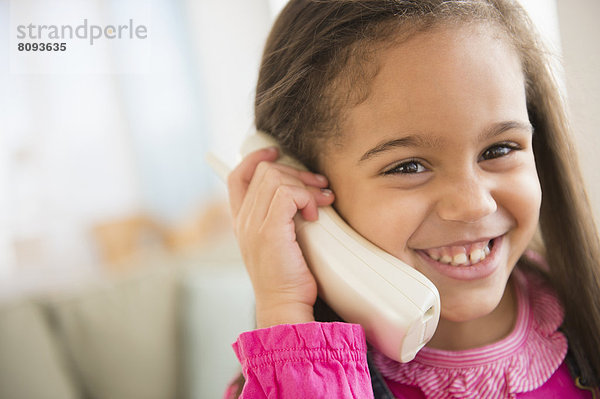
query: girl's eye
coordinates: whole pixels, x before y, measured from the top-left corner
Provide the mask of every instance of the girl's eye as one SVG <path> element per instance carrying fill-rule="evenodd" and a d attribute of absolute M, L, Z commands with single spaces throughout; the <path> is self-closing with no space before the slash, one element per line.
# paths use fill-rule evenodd
<path fill-rule="evenodd" d="M 423 172 L 427 170 L 421 163 L 415 160 L 409 160 L 411 161 L 406 161 L 398 164 L 387 170 L 383 172 L 384 175 L 401 174 L 415 174 Z"/>
<path fill-rule="evenodd" d="M 496 144 L 490 147 L 484 151 L 480 157 L 481 161 L 493 159 L 502 157 L 507 155 L 515 150 L 519 150 L 520 148 L 519 146 L 513 143 L 499 143 L 501 144 Z"/>

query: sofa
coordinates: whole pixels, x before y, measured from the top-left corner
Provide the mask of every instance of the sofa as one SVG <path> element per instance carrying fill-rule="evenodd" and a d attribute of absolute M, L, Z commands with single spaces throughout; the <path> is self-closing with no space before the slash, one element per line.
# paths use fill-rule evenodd
<path fill-rule="evenodd" d="M 171 254 L 153 255 L 137 261 L 144 264 L 128 275 L 104 276 L 49 292 L 43 291 L 11 296 L 0 301 L 0 398 L 20 399 L 45 398 L 73 399 L 77 398 L 116 399 L 219 398 L 230 380 L 241 370 L 230 346 L 238 334 L 253 327 L 253 310 L 252 289 L 235 246 L 230 243 L 224 247 L 176 256 Z"/>

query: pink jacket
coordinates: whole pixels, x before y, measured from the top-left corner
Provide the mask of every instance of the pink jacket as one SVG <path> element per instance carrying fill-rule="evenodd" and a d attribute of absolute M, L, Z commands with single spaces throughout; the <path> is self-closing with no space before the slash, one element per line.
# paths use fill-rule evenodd
<path fill-rule="evenodd" d="M 412 399 L 417 398 L 591 398 L 590 392 L 576 388 L 564 360 L 567 347 L 565 336 L 557 330 L 562 321 L 562 309 L 552 294 L 538 280 L 528 281 L 521 272 L 516 274 L 516 282 L 519 311 L 515 330 L 500 342 L 473 350 L 453 352 L 424 348 L 413 361 L 405 364 L 397 363 L 370 348 L 369 357 L 373 372 L 369 371 L 365 335 L 361 326 L 347 323 L 310 323 L 294 325 L 282 325 L 246 332 L 240 335 L 233 348 L 242 365 L 242 371 L 246 380 L 240 398 L 374 398 L 371 376 L 393 394 L 387 397 Z M 231 386 L 224 397 L 229 399 L 237 388 Z"/>

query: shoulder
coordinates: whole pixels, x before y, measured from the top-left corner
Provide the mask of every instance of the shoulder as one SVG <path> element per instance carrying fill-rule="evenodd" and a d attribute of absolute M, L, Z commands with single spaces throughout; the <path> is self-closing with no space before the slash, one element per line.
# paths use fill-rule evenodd
<path fill-rule="evenodd" d="M 533 329 L 545 336 L 554 335 L 562 324 L 564 317 L 564 309 L 547 275 L 548 265 L 544 257 L 535 251 L 528 251 L 523 255 L 526 261 L 526 265 L 518 266 L 513 273 L 517 289 L 521 291 L 523 296 L 523 302 L 529 306 L 533 323 Z"/>

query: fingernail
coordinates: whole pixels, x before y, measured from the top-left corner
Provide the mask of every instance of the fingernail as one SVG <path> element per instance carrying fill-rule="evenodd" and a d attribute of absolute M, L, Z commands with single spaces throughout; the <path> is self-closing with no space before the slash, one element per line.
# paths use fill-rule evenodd
<path fill-rule="evenodd" d="M 279 149 L 275 146 L 273 146 L 265 148 L 265 152 L 266 151 L 273 153 L 277 152 L 278 150 Z"/>
<path fill-rule="evenodd" d="M 320 174 L 315 174 L 316 179 L 322 182 L 327 182 L 327 178 L 324 176 Z"/>
<path fill-rule="evenodd" d="M 325 188 L 321 188 L 320 190 L 323 195 L 328 196 L 332 195 L 333 194 L 332 190 Z"/>

